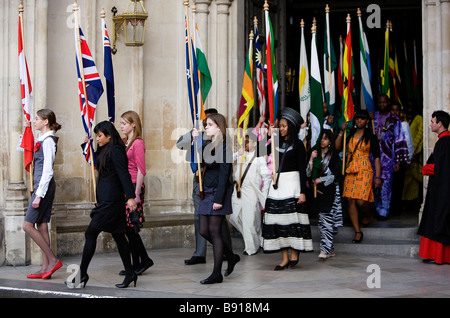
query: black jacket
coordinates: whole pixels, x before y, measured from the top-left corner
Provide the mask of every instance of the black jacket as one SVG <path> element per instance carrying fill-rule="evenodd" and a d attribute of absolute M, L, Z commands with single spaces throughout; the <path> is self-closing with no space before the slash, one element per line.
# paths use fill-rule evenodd
<path fill-rule="evenodd" d="M 213 148 L 211 142 L 203 147 L 202 166 L 205 170 L 203 180 L 203 186 L 206 188 L 215 188 L 216 191 L 213 202 L 223 204 L 227 188 L 232 186 L 232 149 L 225 144 L 219 145 L 217 149 Z"/>

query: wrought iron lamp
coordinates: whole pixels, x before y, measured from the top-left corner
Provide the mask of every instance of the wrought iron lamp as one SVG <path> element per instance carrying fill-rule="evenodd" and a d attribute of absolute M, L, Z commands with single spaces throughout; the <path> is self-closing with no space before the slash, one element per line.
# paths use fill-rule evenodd
<path fill-rule="evenodd" d="M 112 46 L 112 52 L 114 55 L 117 51 L 116 46 L 116 41 L 119 36 L 119 32 L 121 29 L 124 30 L 125 40 L 125 46 L 142 46 L 144 43 L 145 27 L 148 14 L 143 4 L 143 0 L 130 0 L 125 11 L 121 14 L 117 16 L 117 8 L 113 7 L 111 11 L 113 12 L 113 23 Z"/>

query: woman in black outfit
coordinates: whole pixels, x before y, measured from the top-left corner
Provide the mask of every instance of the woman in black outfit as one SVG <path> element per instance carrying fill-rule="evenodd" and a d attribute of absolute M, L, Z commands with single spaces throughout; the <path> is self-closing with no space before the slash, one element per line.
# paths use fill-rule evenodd
<path fill-rule="evenodd" d="M 231 274 L 240 257 L 233 253 L 232 249 L 222 237 L 222 225 L 227 215 L 232 213 L 231 198 L 233 189 L 232 178 L 232 151 L 231 147 L 227 146 L 226 125 L 226 121 L 223 115 L 219 114 L 211 114 L 207 117 L 206 124 L 206 132 L 207 136 L 211 137 L 211 141 L 206 143 L 203 149 L 203 159 L 202 164 L 204 172 L 202 176 L 204 195 L 199 204 L 200 228 L 200 234 L 213 245 L 214 263 L 213 273 L 207 278 L 201 281 L 202 284 L 222 283 L 223 277 L 221 273 L 222 265 L 222 261 L 224 254 L 228 259 L 228 264 L 227 269 L 224 274 L 225 277 Z M 198 136 L 198 131 L 194 128 L 193 133 L 194 137 Z"/>
<path fill-rule="evenodd" d="M 125 150 L 125 146 L 119 134 L 113 124 L 108 121 L 104 121 L 96 125 L 94 129 L 98 146 L 95 156 L 96 160 L 96 167 L 98 172 L 97 191 L 96 196 L 97 202 L 90 215 L 91 221 L 85 233 L 85 243 L 80 267 L 81 283 L 85 286 L 89 278 L 87 271 L 90 262 L 95 252 L 97 237 L 103 231 L 111 233 L 115 241 L 125 269 L 126 275 L 122 284 L 115 284 L 119 288 L 126 288 L 132 281 L 136 286 L 137 276 L 131 264 L 130 249 L 125 236 L 126 226 L 125 214 L 123 208 L 125 202 L 132 211 L 136 210 L 135 192 L 128 169 L 128 162 Z"/>

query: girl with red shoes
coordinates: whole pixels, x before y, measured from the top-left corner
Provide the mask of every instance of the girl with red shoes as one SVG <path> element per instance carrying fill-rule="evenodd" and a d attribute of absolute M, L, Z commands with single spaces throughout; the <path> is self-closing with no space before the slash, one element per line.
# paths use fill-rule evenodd
<path fill-rule="evenodd" d="M 53 175 L 53 166 L 57 149 L 58 138 L 54 135 L 62 126 L 56 122 L 56 117 L 53 111 L 48 109 L 42 109 L 37 112 L 34 122 L 35 129 L 41 132 L 35 144 L 34 151 L 33 193 L 28 207 L 23 225 L 23 229 L 40 248 L 42 252 L 42 266 L 38 272 L 28 275 L 27 278 L 41 278 L 46 279 L 50 278 L 53 273 L 62 266 L 62 262 L 57 259 L 50 247 L 50 240 L 48 232 L 48 224 L 50 221 L 56 186 Z M 32 124 L 30 122 L 26 122 L 27 126 Z"/>

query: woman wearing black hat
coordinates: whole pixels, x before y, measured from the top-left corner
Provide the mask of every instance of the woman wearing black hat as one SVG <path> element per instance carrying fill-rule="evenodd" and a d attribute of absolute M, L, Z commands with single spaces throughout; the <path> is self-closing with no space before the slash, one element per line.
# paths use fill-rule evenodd
<path fill-rule="evenodd" d="M 306 200 L 306 152 L 303 144 L 298 138 L 299 127 L 302 121 L 300 114 L 291 108 L 286 107 L 282 112 L 277 133 L 270 127 L 274 135 L 271 142 L 275 142 L 274 153 L 276 168 L 277 172 L 270 188 L 266 202 L 262 233 L 263 239 L 263 248 L 265 253 L 282 252 L 282 262 L 273 270 L 282 270 L 290 266 L 295 266 L 298 262 L 300 251 L 312 251 L 311 228 L 304 204 Z"/>

